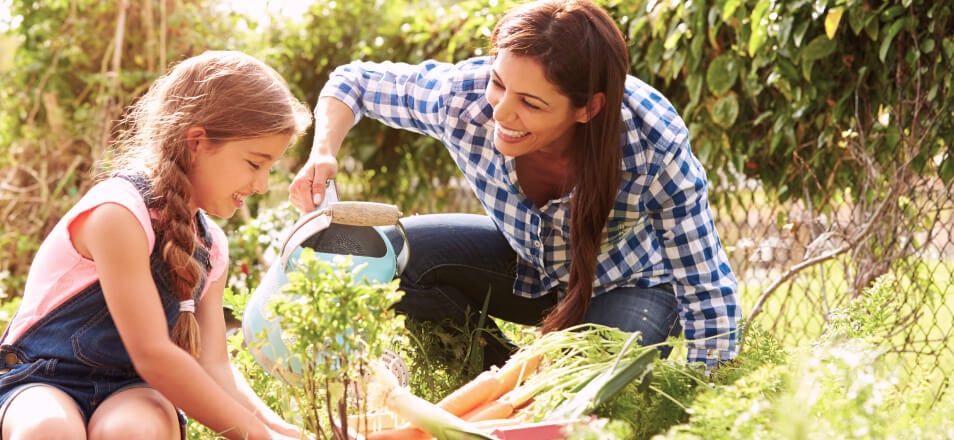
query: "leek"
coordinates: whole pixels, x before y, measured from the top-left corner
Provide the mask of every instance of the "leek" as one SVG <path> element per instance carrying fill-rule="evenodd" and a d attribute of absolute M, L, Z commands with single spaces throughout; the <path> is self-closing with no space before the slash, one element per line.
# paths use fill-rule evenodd
<path fill-rule="evenodd" d="M 658 355 L 658 350 L 642 348 L 643 352 L 622 366 L 619 365 L 624 355 L 635 340 L 639 337 L 639 333 L 634 333 L 625 343 L 612 366 L 596 376 L 587 383 L 570 399 L 565 401 L 548 413 L 543 420 L 570 420 L 579 418 L 592 412 L 601 405 L 607 402 L 614 397 L 630 383 L 637 379 L 642 380 L 651 370 L 652 363 Z"/>

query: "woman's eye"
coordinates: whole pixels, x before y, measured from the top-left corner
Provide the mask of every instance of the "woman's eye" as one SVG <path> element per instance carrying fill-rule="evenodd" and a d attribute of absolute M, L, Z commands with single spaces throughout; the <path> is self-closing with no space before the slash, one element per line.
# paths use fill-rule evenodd
<path fill-rule="evenodd" d="M 251 161 L 247 161 L 247 163 L 253 168 L 251 169 L 257 170 L 261 169 L 261 165 L 258 164 Z"/>
<path fill-rule="evenodd" d="M 503 86 L 498 80 L 494 79 L 491 82 L 494 86 L 499 88 L 503 88 Z"/>
<path fill-rule="evenodd" d="M 524 104 L 528 107 L 535 110 L 539 110 L 541 108 L 527 101 L 524 101 Z"/>

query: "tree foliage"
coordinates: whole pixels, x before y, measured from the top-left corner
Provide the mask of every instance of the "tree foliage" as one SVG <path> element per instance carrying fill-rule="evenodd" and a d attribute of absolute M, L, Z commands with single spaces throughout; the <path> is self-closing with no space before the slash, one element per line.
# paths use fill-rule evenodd
<path fill-rule="evenodd" d="M 950 181 L 954 174 L 954 102 L 951 67 L 954 63 L 954 29 L 951 2 L 844 0 L 732 0 L 668 2 L 653 0 L 599 0 L 613 14 L 629 41 L 633 73 L 660 90 L 674 103 L 690 127 L 694 150 L 708 168 L 718 196 L 723 183 L 741 174 L 757 178 L 778 198 L 824 199 L 846 191 L 864 199 L 874 186 L 859 183 L 906 164 L 919 173 Z M 283 74 L 301 99 L 311 104 L 334 67 L 355 59 L 417 62 L 430 58 L 451 62 L 486 53 L 488 36 L 498 18 L 519 1 L 361 0 L 347 2 L 316 0 L 302 17 L 257 20 L 226 11 L 216 2 L 204 0 L 122 1 L 61 0 L 40 2 L 11 0 L 12 15 L 23 20 L 3 37 L 4 47 L 17 43 L 10 70 L 0 71 L 0 167 L 1 173 L 0 272 L 11 291 L 17 290 L 39 241 L 90 183 L 95 161 L 104 157 L 122 111 L 170 64 L 207 49 L 238 49 L 263 58 Z M 354 189 L 348 197 L 395 202 L 407 212 L 445 209 L 459 193 L 448 184 L 459 172 L 437 141 L 367 121 L 360 123 L 346 141 L 343 179 Z M 281 175 L 289 177 L 308 151 L 298 147 Z M 310 135 L 300 143 L 310 145 Z"/>
<path fill-rule="evenodd" d="M 634 73 L 660 88 L 675 103 L 690 126 L 695 151 L 711 169 L 735 170 L 757 178 L 784 197 L 826 198 L 841 188 L 858 190 L 871 160 L 881 165 L 912 163 L 914 169 L 927 175 L 938 175 L 947 183 L 954 175 L 951 147 L 954 137 L 954 98 L 950 66 L 954 63 L 954 27 L 951 3 L 914 0 L 876 2 L 861 0 L 734 0 L 670 2 L 622 1 L 612 7 L 631 42 Z"/>

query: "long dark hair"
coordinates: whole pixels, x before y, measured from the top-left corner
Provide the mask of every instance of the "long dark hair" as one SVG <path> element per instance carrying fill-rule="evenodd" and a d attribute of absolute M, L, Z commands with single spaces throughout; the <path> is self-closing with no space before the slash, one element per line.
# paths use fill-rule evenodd
<path fill-rule="evenodd" d="M 627 48 L 622 34 L 606 11 L 588 0 L 545 0 L 523 5 L 512 10 L 498 22 L 491 37 L 491 55 L 505 49 L 516 55 L 531 57 L 541 63 L 548 80 L 558 86 L 576 108 L 586 106 L 596 93 L 605 93 L 605 101 L 601 111 L 586 122 L 578 124 L 571 158 L 576 178 L 576 187 L 571 200 L 571 221 L 570 238 L 571 254 L 570 273 L 567 294 L 543 321 L 543 332 L 562 329 L 582 321 L 591 300 L 597 260 L 607 219 L 614 203 L 620 181 L 621 141 L 621 105 L 629 62 Z"/>

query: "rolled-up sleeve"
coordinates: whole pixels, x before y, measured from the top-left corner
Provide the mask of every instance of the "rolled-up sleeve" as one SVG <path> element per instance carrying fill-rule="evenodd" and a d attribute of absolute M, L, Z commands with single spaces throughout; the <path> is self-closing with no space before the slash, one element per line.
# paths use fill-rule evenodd
<path fill-rule="evenodd" d="M 377 63 L 357 61 L 338 67 L 331 75 L 329 80 L 322 89 L 320 96 L 336 98 L 350 107 L 355 115 L 355 124 L 364 116 L 372 117 L 390 126 L 440 138 L 447 115 L 447 105 L 458 70 L 453 64 L 428 61 L 417 65 L 389 62 Z"/>
<path fill-rule="evenodd" d="M 652 222 L 662 249 L 664 261 L 673 278 L 673 285 L 680 307 L 680 317 L 688 344 L 688 362 L 703 362 L 710 368 L 725 360 L 733 359 L 737 353 L 737 327 L 741 314 L 737 301 L 737 283 L 719 239 L 709 206 L 705 173 L 700 163 L 690 152 L 688 141 L 684 138 L 661 157 L 658 173 L 646 193 L 646 206 L 651 213 Z"/>

